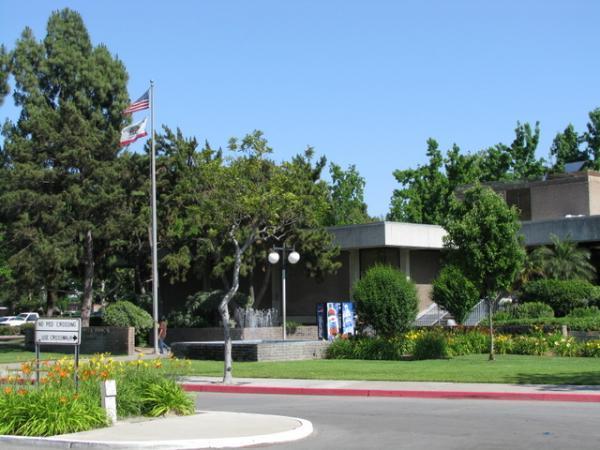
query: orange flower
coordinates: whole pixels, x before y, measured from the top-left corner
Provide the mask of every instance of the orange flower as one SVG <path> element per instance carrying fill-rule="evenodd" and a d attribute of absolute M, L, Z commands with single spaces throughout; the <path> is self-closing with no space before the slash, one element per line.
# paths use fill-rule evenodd
<path fill-rule="evenodd" d="M 100 373 L 101 378 L 105 380 L 108 379 L 109 375 L 109 372 L 105 370 Z"/>
<path fill-rule="evenodd" d="M 59 374 L 61 378 L 65 378 L 69 375 L 67 371 L 61 370 Z"/>
<path fill-rule="evenodd" d="M 45 384 L 48 382 L 48 377 L 41 377 L 40 382 L 40 383 Z"/>
<path fill-rule="evenodd" d="M 24 363 L 22 364 L 21 365 L 21 371 L 24 373 L 22 374 L 29 375 L 32 371 L 32 369 L 29 363 Z"/>
<path fill-rule="evenodd" d="M 29 392 L 25 389 L 19 389 L 17 392 L 18 395 L 23 396 L 27 394 Z"/>
<path fill-rule="evenodd" d="M 59 400 L 62 404 L 66 404 L 68 400 L 66 397 L 62 396 L 61 396 Z"/>
<path fill-rule="evenodd" d="M 7 394 L 11 394 L 13 391 L 12 387 L 5 387 L 4 389 L 4 393 Z"/>

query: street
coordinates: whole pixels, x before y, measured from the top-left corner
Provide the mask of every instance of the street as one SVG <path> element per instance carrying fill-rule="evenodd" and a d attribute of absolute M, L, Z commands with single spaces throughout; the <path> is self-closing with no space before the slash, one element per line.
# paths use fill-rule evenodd
<path fill-rule="evenodd" d="M 315 428 L 310 438 L 287 444 L 275 445 L 268 448 L 295 449 L 361 449 L 460 450 L 523 449 L 599 450 L 600 446 L 600 404 L 592 403 L 466 400 L 400 399 L 395 398 L 295 396 L 199 393 L 196 407 L 201 410 L 247 412 L 293 416 L 310 420 Z"/>

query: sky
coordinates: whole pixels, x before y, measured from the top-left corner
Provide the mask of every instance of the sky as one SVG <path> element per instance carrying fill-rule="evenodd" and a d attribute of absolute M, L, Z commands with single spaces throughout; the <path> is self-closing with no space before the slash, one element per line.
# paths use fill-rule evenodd
<path fill-rule="evenodd" d="M 103 43 L 124 62 L 129 74 L 129 94 L 134 100 L 148 88 L 150 78 L 155 82 L 156 121 L 224 149 L 230 137 L 240 137 L 256 129 L 262 130 L 274 150 L 273 159 L 284 161 L 311 145 L 318 154 L 345 168 L 353 163 L 366 181 L 365 200 L 373 217 L 387 214 L 392 191 L 399 186 L 392 172 L 426 163 L 426 139 L 434 137 L 444 152 L 456 142 L 464 152 L 474 152 L 501 142 L 511 144 L 517 121 L 541 124 L 541 138 L 537 156 L 548 158 L 551 140 L 571 122 L 580 133 L 585 129 L 589 112 L 600 106 L 600 59 L 597 53 L 600 2 L 594 0 L 416 1 L 287 0 L 119 1 L 0 0 L 0 42 L 10 49 L 27 25 L 41 41 L 50 12 L 68 7 L 81 13 L 94 45 Z M 0 109 L 0 120 L 18 117 L 11 98 Z M 142 143 L 133 144 L 133 151 L 141 151 Z"/>

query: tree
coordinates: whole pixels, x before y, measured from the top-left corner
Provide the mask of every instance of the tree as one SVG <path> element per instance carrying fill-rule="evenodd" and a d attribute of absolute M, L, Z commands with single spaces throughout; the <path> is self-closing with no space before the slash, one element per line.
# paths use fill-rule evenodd
<path fill-rule="evenodd" d="M 445 157 L 438 148 L 438 143 L 432 139 L 427 140 L 429 164 L 412 169 L 394 171 L 395 178 L 403 187 L 393 191 L 388 219 L 401 221 L 444 225 L 451 209 L 452 197 L 457 188 L 479 182 L 487 182 L 505 180 L 529 179 L 541 176 L 545 172 L 544 159 L 536 159 L 535 153 L 539 140 L 540 129 L 537 123 L 533 130 L 528 123 L 522 124 L 517 122 L 514 139 L 510 146 L 501 143 L 482 151 L 471 154 L 460 154 L 460 148 L 455 144 Z"/>
<path fill-rule="evenodd" d="M 303 237 L 302 230 L 319 229 L 320 209 L 321 202 L 326 199 L 315 198 L 304 182 L 298 182 L 294 164 L 277 165 L 266 157 L 272 151 L 260 131 L 256 131 L 240 140 L 232 139 L 229 146 L 232 151 L 237 151 L 241 154 L 227 164 L 215 167 L 210 182 L 211 188 L 203 199 L 202 209 L 211 220 L 206 236 L 210 241 L 212 251 L 219 259 L 212 272 L 227 276 L 229 286 L 218 308 L 223 326 L 225 350 L 223 383 L 232 382 L 232 369 L 229 303 L 238 291 L 242 267 L 250 261 L 257 245 L 272 244 L 304 245 L 294 239 Z M 322 234 L 321 246 L 326 249 L 333 247 L 331 235 Z"/>
<path fill-rule="evenodd" d="M 330 173 L 332 180 L 329 190 L 330 200 L 330 209 L 327 220 L 326 225 L 330 226 L 367 223 L 371 220 L 367 212 L 367 206 L 364 200 L 364 194 L 365 180 L 358 172 L 355 165 L 351 165 L 345 171 L 333 162 L 330 166 Z"/>
<path fill-rule="evenodd" d="M 520 241 L 518 214 L 514 207 L 508 207 L 502 198 L 490 189 L 479 186 L 475 186 L 464 193 L 464 199 L 453 206 L 451 213 L 451 217 L 446 226 L 448 234 L 444 239 L 444 246 L 448 252 L 448 261 L 457 267 L 477 288 L 482 296 L 487 299 L 489 306 L 490 360 L 494 360 L 494 340 L 492 316 L 495 305 L 504 292 L 510 288 L 521 268 L 525 257 L 525 251 Z"/>
<path fill-rule="evenodd" d="M 429 163 L 416 169 L 398 170 L 394 171 L 394 176 L 402 188 L 394 190 L 391 201 L 390 211 L 388 215 L 388 220 L 416 223 L 439 224 L 443 223 L 447 210 L 448 178 L 442 173 L 443 157 L 437 142 L 431 138 L 427 142 L 427 155 Z"/>
<path fill-rule="evenodd" d="M 11 223 L 18 248 L 13 256 L 17 265 L 27 269 L 27 273 L 36 275 L 32 288 L 43 286 L 49 294 L 59 290 L 67 270 L 77 271 L 83 280 L 82 323 L 87 326 L 92 303 L 95 268 L 104 262 L 110 251 L 110 242 L 116 230 L 110 214 L 119 197 L 119 184 L 114 164 L 119 150 L 119 131 L 125 123 L 121 113 L 127 103 L 127 74 L 122 63 L 111 55 L 104 45 L 93 47 L 80 15 L 68 8 L 52 13 L 48 22 L 46 38 L 39 43 L 27 27 L 10 55 L 10 69 L 15 81 L 14 100 L 22 110 L 17 124 L 7 123 L 3 131 L 5 139 L 3 160 L 7 161 L 10 178 L 10 191 L 3 193 L 3 216 Z M 39 275 L 36 263 L 49 266 Z M 52 260 L 43 260 L 44 255 L 57 255 Z M 72 260 L 75 251 L 76 265 Z"/>
<path fill-rule="evenodd" d="M 583 135 L 583 140 L 586 144 L 586 151 L 592 161 L 595 170 L 600 170 L 600 108 L 597 108 L 589 113 L 589 121 L 586 126 L 587 130 Z"/>
<path fill-rule="evenodd" d="M 561 241 L 558 236 L 552 234 L 550 237 L 552 244 L 551 246 L 543 246 L 534 250 L 530 256 L 533 266 L 538 268 L 544 278 L 562 280 L 573 280 L 578 279 L 592 282 L 596 277 L 596 270 L 590 261 L 590 251 L 583 248 L 578 248 L 576 243 L 567 239 Z"/>
<path fill-rule="evenodd" d="M 557 172 L 564 172 L 565 164 L 567 163 L 579 161 L 589 161 L 589 157 L 588 152 L 580 149 L 581 138 L 575 130 L 572 124 L 569 124 L 562 133 L 557 133 L 553 141 L 550 151 L 551 157 L 553 157 L 555 162 L 552 169 Z"/>
<path fill-rule="evenodd" d="M 452 314 L 457 321 L 462 324 L 468 316 L 470 311 L 478 302 L 480 298 L 479 291 L 471 281 L 465 277 L 463 273 L 458 267 L 451 265 L 446 265 L 442 270 L 433 284 L 432 299 L 434 302 Z"/>
<path fill-rule="evenodd" d="M 356 301 L 357 307 L 357 314 L 362 324 L 371 326 L 380 335 L 390 337 L 409 330 L 415 320 L 418 309 L 418 303 L 416 287 L 413 282 L 407 279 L 406 275 L 391 266 L 376 265 L 367 270 L 361 279 L 357 281 L 353 289 L 353 297 Z"/>

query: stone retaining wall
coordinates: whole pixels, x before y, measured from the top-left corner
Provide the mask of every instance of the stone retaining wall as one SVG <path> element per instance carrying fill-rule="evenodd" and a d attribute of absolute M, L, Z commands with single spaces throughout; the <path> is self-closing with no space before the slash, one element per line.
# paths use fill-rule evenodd
<path fill-rule="evenodd" d="M 80 353 L 90 354 L 99 353 L 110 353 L 114 355 L 124 354 L 131 355 L 135 354 L 135 329 L 132 327 L 114 327 L 103 326 L 99 327 L 86 327 L 82 328 L 82 332 L 80 349 Z M 74 352 L 73 346 L 41 345 L 39 350 L 43 351 L 52 351 L 68 353 Z M 25 332 L 25 348 L 31 351 L 35 351 L 34 329 L 27 329 Z"/>

